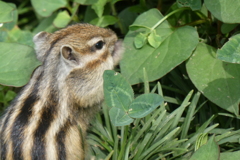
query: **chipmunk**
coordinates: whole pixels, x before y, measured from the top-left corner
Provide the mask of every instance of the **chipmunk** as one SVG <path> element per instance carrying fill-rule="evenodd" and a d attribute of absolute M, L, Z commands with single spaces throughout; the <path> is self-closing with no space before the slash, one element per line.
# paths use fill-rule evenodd
<path fill-rule="evenodd" d="M 0 160 L 83 160 L 85 156 L 84 143 L 85 143 L 86 133 L 91 117 L 95 114 L 103 100 L 103 74 L 105 70 L 113 69 L 120 61 L 123 51 L 122 42 L 118 40 L 116 35 L 112 30 L 101 28 L 88 24 L 75 24 L 60 30 L 52 34 L 45 32 L 41 32 L 34 36 L 33 40 L 35 44 L 35 48 L 37 57 L 42 63 L 34 72 L 28 84 L 25 86 L 6 111 L 1 120 L 0 133 Z"/>

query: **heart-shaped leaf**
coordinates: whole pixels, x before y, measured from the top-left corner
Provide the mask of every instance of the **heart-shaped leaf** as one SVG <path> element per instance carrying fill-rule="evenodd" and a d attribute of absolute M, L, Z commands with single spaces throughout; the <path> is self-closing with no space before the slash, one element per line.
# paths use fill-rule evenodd
<path fill-rule="evenodd" d="M 204 0 L 204 2 L 207 8 L 214 16 L 215 17 L 221 21 L 225 23 L 240 23 L 240 12 L 239 7 L 240 9 L 240 5 L 239 1 L 233 0 Z"/>
<path fill-rule="evenodd" d="M 224 46 L 220 49 L 217 50 L 217 58 L 223 61 L 229 62 L 232 63 L 240 63 L 240 34 L 236 35 L 230 38 L 228 42 L 224 44 Z"/>
<path fill-rule="evenodd" d="M 59 12 L 57 16 L 54 20 L 53 22 L 54 26 L 56 26 L 58 28 L 63 28 L 67 26 L 71 19 L 71 18 L 67 11 L 61 11 L 63 12 Z"/>
<path fill-rule="evenodd" d="M 16 9 L 7 3 L 0 1 L 0 23 L 4 23 L 13 21 L 13 10 Z"/>
<path fill-rule="evenodd" d="M 4 41 L 7 42 L 18 43 L 26 45 L 33 47 L 34 47 L 34 45 L 33 40 L 32 42 L 33 37 L 32 33 L 29 31 L 25 31 L 21 30 L 17 27 L 14 28 L 10 31 L 8 31 L 8 39 Z"/>
<path fill-rule="evenodd" d="M 202 43 L 200 43 L 194 52 L 194 53 L 187 63 L 186 67 L 190 78 L 194 84 L 198 89 L 200 91 L 210 100 L 215 103 L 222 108 L 239 116 L 240 90 L 240 65 L 238 64 L 227 63 L 220 60 L 216 59 L 216 49 L 212 47 Z"/>
<path fill-rule="evenodd" d="M 159 47 L 154 48 L 148 44 L 144 45 L 141 49 L 136 49 L 134 43 L 134 39 L 143 29 L 135 31 L 129 31 L 124 40 L 125 49 L 125 53 L 120 65 L 122 74 L 126 77 L 128 81 L 132 84 L 143 82 L 144 78 L 142 70 L 145 68 L 147 73 L 148 73 L 149 81 L 152 81 L 160 78 L 166 74 L 178 65 L 187 59 L 192 53 L 198 43 L 198 36 L 197 31 L 193 27 L 187 26 L 176 29 L 173 29 L 166 20 L 155 29 L 157 35 L 160 35 L 162 41 Z M 140 26 L 146 26 L 146 28 L 152 28 L 157 22 L 163 18 L 163 16 L 157 9 L 152 9 L 146 12 L 145 12 L 138 17 L 135 21 L 133 25 Z"/>
<path fill-rule="evenodd" d="M 127 113 L 123 110 L 115 107 L 112 107 L 109 112 L 110 117 L 111 121 L 112 122 L 114 126 L 123 126 L 128 125 L 133 122 L 133 119 L 129 117 Z"/>
<path fill-rule="evenodd" d="M 0 51 L 0 83 L 4 85 L 15 86 L 17 87 L 25 85 L 29 80 L 32 73 L 35 68 L 40 65 L 40 63 L 36 58 L 33 48 L 25 45 L 21 45 L 17 43 L 9 43 L 1 42 L 0 45 L 1 50 Z"/>
<path fill-rule="evenodd" d="M 56 10 L 67 5 L 67 4 L 66 0 L 31 0 L 31 2 L 34 8 L 38 14 L 44 17 L 48 17 L 49 16 Z"/>
<path fill-rule="evenodd" d="M 129 107 L 129 110 L 127 111 L 122 108 L 112 107 L 109 112 L 111 121 L 115 126 L 121 126 L 128 125 L 133 122 L 133 118 L 142 118 L 149 114 L 150 113 L 164 101 L 162 97 L 159 95 L 151 93 L 147 94 L 144 94 L 138 97 L 133 101 Z"/>
<path fill-rule="evenodd" d="M 151 93 L 147 94 L 144 94 L 134 99 L 134 96 L 133 91 L 130 85 L 122 75 L 111 70 L 106 70 L 108 71 L 105 71 L 103 76 L 104 80 L 104 95 L 107 106 L 111 107 L 110 111 L 109 112 L 112 123 L 116 126 L 121 126 L 128 125 L 133 122 L 133 118 L 141 118 L 149 114 L 150 113 L 164 101 L 162 97 L 160 95 Z"/>
<path fill-rule="evenodd" d="M 106 70 L 108 71 L 105 71 L 103 76 L 104 80 L 104 92 L 105 100 L 106 104 L 110 107 L 115 107 L 124 110 L 126 113 L 129 109 L 129 106 L 134 98 L 133 90 L 132 89 L 130 85 L 121 74 L 117 73 L 116 72 L 111 70 Z"/>
<path fill-rule="evenodd" d="M 150 113 L 160 105 L 164 100 L 161 96 L 157 94 L 149 93 L 150 94 L 145 94 L 141 95 L 134 100 L 131 104 L 129 108 L 129 116 L 135 118 L 140 118 L 144 117 Z"/>

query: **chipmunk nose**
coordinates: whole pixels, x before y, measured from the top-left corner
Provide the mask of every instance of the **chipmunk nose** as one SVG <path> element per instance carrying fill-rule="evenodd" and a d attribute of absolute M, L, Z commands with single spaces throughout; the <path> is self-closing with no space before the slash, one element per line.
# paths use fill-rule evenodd
<path fill-rule="evenodd" d="M 114 65 L 117 65 L 122 57 L 123 53 L 125 49 L 124 48 L 123 41 L 122 40 L 119 40 L 115 43 L 114 47 L 114 51 L 113 49 L 112 56 L 114 61 Z"/>
<path fill-rule="evenodd" d="M 121 51 L 121 53 L 124 51 L 123 42 L 122 40 L 119 40 L 115 43 L 114 48 L 114 49 L 112 53 L 112 56 L 114 56 L 114 54 L 115 54 L 120 51 Z"/>

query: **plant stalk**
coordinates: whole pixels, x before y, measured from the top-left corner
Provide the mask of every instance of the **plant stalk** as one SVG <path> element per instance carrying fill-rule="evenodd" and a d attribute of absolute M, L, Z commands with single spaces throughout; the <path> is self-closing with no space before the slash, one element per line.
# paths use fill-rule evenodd
<path fill-rule="evenodd" d="M 172 15 L 178 12 L 189 9 L 190 8 L 181 8 L 176 10 L 175 10 L 171 12 L 165 16 L 152 27 L 151 30 L 153 30 L 157 27 L 168 18 Z"/>

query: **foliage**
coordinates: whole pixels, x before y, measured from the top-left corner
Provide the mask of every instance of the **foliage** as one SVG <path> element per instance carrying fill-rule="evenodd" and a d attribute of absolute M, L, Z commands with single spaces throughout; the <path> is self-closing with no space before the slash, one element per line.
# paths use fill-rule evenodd
<path fill-rule="evenodd" d="M 13 2 L 0 0 L 0 84 L 5 85 L 0 87 L 0 99 L 1 111 L 5 109 L 14 96 L 17 89 L 7 86 L 22 86 L 27 83 L 33 71 L 40 63 L 35 57 L 33 49 L 34 45 L 32 41 L 33 35 L 41 31 L 53 32 L 72 23 L 86 22 L 103 27 L 111 27 L 120 37 L 124 37 L 125 53 L 120 65 L 119 74 L 112 71 L 106 71 L 104 75 L 104 84 L 105 104 L 92 125 L 88 140 L 91 145 L 90 153 L 91 158 L 120 160 L 125 159 L 203 159 L 207 155 L 213 159 L 236 159 L 239 155 L 239 124 L 240 84 L 239 64 L 240 60 L 239 45 L 239 25 L 240 21 L 239 12 L 240 3 L 230 0 L 141 0 L 137 1 L 105 0 L 18 0 Z"/>
<path fill-rule="evenodd" d="M 88 142 L 92 145 L 91 149 L 92 155 L 96 154 L 99 159 L 107 157 L 112 157 L 112 159 L 133 159 L 131 160 L 146 159 L 152 160 L 159 159 L 201 159 L 206 158 L 206 156 L 218 158 L 220 154 L 217 143 L 221 144 L 223 140 L 234 139 L 234 141 L 238 141 L 240 130 L 236 131 L 230 130 L 219 133 L 217 128 L 218 124 L 210 124 L 216 116 L 212 116 L 204 123 L 195 130 L 197 131 L 189 135 L 191 128 L 190 124 L 198 110 L 204 103 L 197 106 L 200 96 L 200 92 L 196 93 L 193 98 L 191 103 L 188 101 L 192 98 L 193 90 L 186 97 L 177 109 L 170 113 L 165 109 L 169 107 L 167 103 L 160 105 L 154 112 L 142 119 L 136 118 L 131 125 L 121 123 L 122 127 L 118 127 L 121 132 L 118 133 L 114 123 L 110 123 L 115 119 L 111 117 L 111 112 L 108 114 L 111 109 L 105 105 L 103 107 L 103 116 L 98 116 L 95 122 L 93 123 L 92 132 L 89 136 Z M 158 83 L 151 92 L 155 92 L 156 88 L 158 90 L 158 94 L 162 95 L 161 85 Z M 212 134 L 214 133 L 217 137 L 211 137 L 207 143 L 208 134 Z M 118 79 L 116 89 L 123 84 Z M 192 157 L 190 157 L 194 150 L 197 150 Z M 186 117 L 182 117 L 185 111 L 187 113 Z M 110 100 L 111 98 L 107 96 L 106 98 Z M 148 86 L 148 82 L 144 84 Z M 106 122 L 106 126 L 102 125 Z M 209 147 L 213 147 L 213 149 L 209 149 Z M 120 119 L 118 123 L 122 122 Z M 95 146 L 102 146 L 100 148 Z M 116 117 L 119 114 L 115 114 Z"/>
<path fill-rule="evenodd" d="M 108 107 L 109 106 L 114 106 L 110 109 L 109 113 L 111 118 L 111 122 L 116 126 L 121 126 L 128 125 L 133 122 L 133 118 L 142 118 L 144 117 L 150 113 L 164 101 L 162 96 L 156 94 L 150 93 L 141 95 L 134 99 L 133 91 L 130 85 L 120 74 L 116 73 L 113 71 L 106 71 L 103 77 L 105 81 L 104 82 L 104 89 L 105 101 Z"/>
<path fill-rule="evenodd" d="M 11 100 L 16 96 L 16 94 L 13 88 L 7 87 L 9 86 L 1 86 L 0 84 L 0 103 L 2 104 L 0 110 L 1 114 L 4 110 L 4 108 L 5 110 Z"/>
<path fill-rule="evenodd" d="M 216 58 L 216 49 L 203 43 L 200 42 L 192 56 L 189 60 L 186 65 L 189 76 L 199 90 L 203 92 L 203 94 L 213 102 L 230 112 L 234 113 L 235 115 L 239 115 L 239 107 L 238 109 L 239 102 L 239 98 L 238 94 L 240 90 L 240 86 L 239 84 L 240 80 L 240 76 L 238 71 L 240 68 L 240 64 L 234 64 L 223 62 L 217 59 Z"/>
<path fill-rule="evenodd" d="M 135 21 L 130 27 L 130 29 L 134 26 L 134 30 L 139 29 L 136 31 L 129 31 L 124 39 L 124 43 L 126 48 L 125 56 L 121 62 L 121 70 L 122 74 L 126 77 L 128 81 L 132 84 L 143 82 L 143 75 L 142 68 L 145 68 L 151 82 L 152 81 L 158 79 L 165 75 L 175 67 L 191 56 L 192 52 L 195 48 L 198 43 L 198 36 L 197 32 L 194 28 L 189 26 L 185 26 L 180 28 L 176 28 L 171 27 L 169 23 L 165 20 L 158 28 L 154 27 L 157 22 L 163 18 L 163 17 L 159 11 L 155 9 L 151 9 L 138 17 Z M 145 28 L 149 28 L 146 32 L 151 32 L 155 31 L 161 38 L 159 46 L 155 48 L 150 45 L 146 44 L 139 50 L 133 45 L 139 37 L 138 34 L 142 35 L 146 34 Z M 151 34 L 146 38 L 150 39 Z M 143 32 L 142 26 L 144 26 L 144 30 Z M 189 45 L 183 45 L 187 43 Z M 168 47 L 173 46 L 175 47 Z"/>
<path fill-rule="evenodd" d="M 28 82 L 31 75 L 31 72 L 40 64 L 34 54 L 31 54 L 35 52 L 34 51 L 32 47 L 27 46 L 16 43 L 11 43 L 1 42 L 0 45 L 1 50 L 0 59 L 0 69 L 1 67 L 0 74 L 0 80 L 3 85 L 7 85 L 20 86 L 24 85 Z M 13 67 L 8 67 L 10 66 L 15 66 Z"/>
<path fill-rule="evenodd" d="M 223 61 L 233 63 L 238 63 L 239 65 L 240 61 L 239 62 L 240 58 L 239 44 L 240 40 L 240 36 L 239 34 L 234 36 L 228 39 L 230 40 L 224 44 L 222 48 L 217 51 L 217 58 Z"/>
<path fill-rule="evenodd" d="M 214 135 L 207 143 L 207 144 L 203 146 L 196 151 L 190 159 L 191 160 L 206 160 L 204 159 L 218 160 L 219 158 L 219 153 L 218 151 L 219 149 L 216 143 L 215 141 L 214 143 Z"/>

